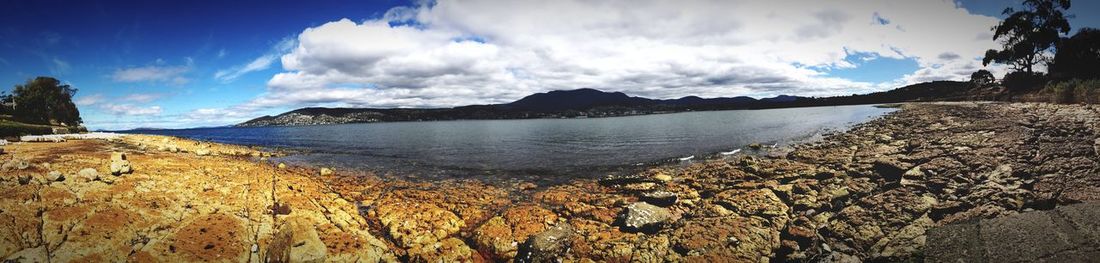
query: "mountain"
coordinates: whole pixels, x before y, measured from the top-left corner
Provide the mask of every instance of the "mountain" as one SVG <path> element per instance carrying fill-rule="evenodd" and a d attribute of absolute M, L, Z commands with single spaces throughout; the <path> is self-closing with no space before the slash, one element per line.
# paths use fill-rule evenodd
<path fill-rule="evenodd" d="M 405 121 L 480 119 L 572 118 L 577 117 L 606 117 L 689 111 L 776 108 L 793 107 L 864 104 L 921 101 L 989 99 L 995 92 L 974 89 L 968 82 L 938 81 L 911 85 L 888 91 L 859 95 L 816 98 L 782 95 L 774 97 L 758 99 L 747 97 L 702 98 L 697 96 L 689 96 L 676 99 L 653 99 L 630 96 L 621 92 L 608 92 L 592 89 L 560 90 L 533 94 L 510 103 L 502 104 L 465 106 L 450 108 L 418 109 L 333 108 L 310 107 L 295 110 L 274 116 L 264 116 L 235 125 L 244 127 L 255 126 L 315 125 L 328 124 Z"/>

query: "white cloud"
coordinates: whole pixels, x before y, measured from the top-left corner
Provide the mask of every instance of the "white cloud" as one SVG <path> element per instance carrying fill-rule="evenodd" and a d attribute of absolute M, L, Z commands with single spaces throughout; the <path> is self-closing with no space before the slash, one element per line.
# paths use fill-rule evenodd
<path fill-rule="evenodd" d="M 964 79 L 981 66 L 978 58 L 995 43 L 987 37 L 995 18 L 971 14 L 951 1 L 706 1 L 506 1 L 472 0 L 468 1 L 442 1 L 392 9 L 381 18 L 359 22 L 345 19 L 306 29 L 297 37 L 297 45 L 280 58 L 284 71 L 269 79 L 267 92 L 236 109 L 246 110 L 313 105 L 392 107 L 429 107 L 508 102 L 535 92 L 564 89 L 591 88 L 657 98 L 672 98 L 695 94 L 703 97 L 796 95 L 811 96 L 841 95 L 878 91 L 927 80 Z M 858 67 L 859 61 L 847 61 L 848 55 L 858 53 L 874 58 L 912 59 L 920 66 L 916 71 L 885 83 L 867 83 L 827 75 L 829 69 Z"/>
<path fill-rule="evenodd" d="M 73 102 L 78 106 L 91 106 L 105 101 L 106 97 L 101 94 L 95 94 L 87 96 L 81 96 Z"/>
<path fill-rule="evenodd" d="M 137 106 L 130 104 L 101 104 L 99 108 L 113 115 L 140 116 L 158 115 L 162 113 L 162 108 L 159 106 L 146 106 L 148 107 Z"/>
<path fill-rule="evenodd" d="M 148 103 L 157 99 L 161 98 L 164 94 L 152 93 L 133 93 L 135 94 L 130 94 L 122 97 L 121 100 L 126 102 L 143 103 Z"/>
<path fill-rule="evenodd" d="M 235 81 L 236 79 L 245 74 L 268 69 L 278 58 L 296 45 L 295 39 L 291 38 L 286 38 L 275 45 L 272 50 L 248 63 L 227 69 L 220 70 L 215 73 L 214 78 L 218 80 L 226 83 Z M 219 52 L 219 58 L 225 55 L 223 49 L 221 54 Z"/>
<path fill-rule="evenodd" d="M 163 82 L 175 84 L 186 84 L 190 80 L 183 75 L 191 70 L 193 63 L 193 59 L 189 58 L 185 58 L 185 65 L 172 66 L 164 65 L 165 63 L 162 59 L 158 59 L 154 65 L 139 67 L 134 67 L 122 69 L 116 69 L 111 76 L 114 81 L 119 82 Z"/>
<path fill-rule="evenodd" d="M 71 65 L 67 62 L 56 57 L 51 59 L 51 66 L 49 67 L 51 74 L 58 75 L 62 75 L 66 74 L 70 71 Z"/>

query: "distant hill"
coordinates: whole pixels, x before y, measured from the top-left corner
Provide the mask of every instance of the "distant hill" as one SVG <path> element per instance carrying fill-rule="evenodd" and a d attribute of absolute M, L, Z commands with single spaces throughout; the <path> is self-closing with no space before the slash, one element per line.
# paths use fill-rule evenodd
<path fill-rule="evenodd" d="M 664 100 L 630 96 L 620 92 L 607 92 L 591 89 L 562 90 L 533 94 L 510 103 L 489 105 L 475 105 L 450 108 L 420 109 L 336 108 L 311 107 L 299 109 L 274 116 L 264 116 L 241 123 L 236 126 L 265 126 L 310 125 L 373 122 L 484 119 L 564 118 L 583 117 L 606 117 L 689 111 L 777 108 L 792 107 L 886 103 L 913 101 L 972 100 L 986 100 L 996 92 L 975 89 L 967 82 L 938 81 L 911 85 L 888 91 L 859 95 L 816 98 L 782 95 L 776 97 L 757 99 L 749 97 L 705 98 L 694 96 Z"/>

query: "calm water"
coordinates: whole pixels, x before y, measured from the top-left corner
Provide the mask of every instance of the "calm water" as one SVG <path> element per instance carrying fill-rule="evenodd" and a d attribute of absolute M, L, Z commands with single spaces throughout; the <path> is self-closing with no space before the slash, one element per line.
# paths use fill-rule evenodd
<path fill-rule="evenodd" d="M 294 164 L 307 164 L 379 171 L 396 175 L 429 178 L 474 177 L 489 179 L 527 179 L 556 180 L 566 178 L 599 176 L 631 166 L 672 161 L 694 155 L 696 160 L 744 147 L 754 142 L 783 144 L 812 137 L 831 130 L 842 130 L 893 110 L 866 105 L 851 106 L 696 112 L 608 118 L 576 119 L 484 120 L 350 124 L 290 127 L 226 128 L 150 131 L 142 133 L 163 134 L 218 142 L 294 149 L 305 152 L 278 160 Z"/>

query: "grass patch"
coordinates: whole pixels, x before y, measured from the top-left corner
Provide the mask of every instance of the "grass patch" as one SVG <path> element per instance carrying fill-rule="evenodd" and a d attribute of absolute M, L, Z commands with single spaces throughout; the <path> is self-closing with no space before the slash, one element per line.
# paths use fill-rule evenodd
<path fill-rule="evenodd" d="M 45 125 L 38 125 L 28 124 L 4 120 L 0 120 L 0 137 L 13 137 L 27 135 L 31 135 L 52 134 L 52 127 Z"/>
<path fill-rule="evenodd" d="M 1072 80 L 1064 81 L 1048 84 L 1040 93 L 1044 95 L 1053 103 L 1082 103 L 1091 104 L 1100 103 L 1100 80 L 1084 80 L 1074 79 Z"/>

